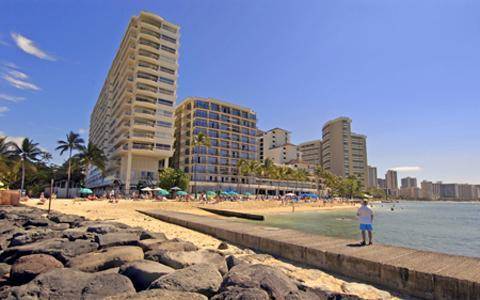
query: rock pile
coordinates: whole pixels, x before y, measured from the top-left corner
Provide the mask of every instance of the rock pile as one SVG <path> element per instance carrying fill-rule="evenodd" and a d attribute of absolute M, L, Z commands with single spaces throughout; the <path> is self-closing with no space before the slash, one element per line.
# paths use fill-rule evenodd
<path fill-rule="evenodd" d="M 121 223 L 102 221 L 92 221 L 76 216 L 54 213 L 47 216 L 43 210 L 32 207 L 0 207 L 0 299 L 201 299 L 338 299 L 359 299 L 357 296 L 327 292 L 321 289 L 308 287 L 288 276 L 277 268 L 253 263 L 235 256 L 227 256 L 221 249 L 227 249 L 228 245 L 222 245 L 217 249 L 199 249 L 192 243 L 177 239 L 168 239 L 161 233 L 148 232 L 141 228 L 131 227 Z"/>

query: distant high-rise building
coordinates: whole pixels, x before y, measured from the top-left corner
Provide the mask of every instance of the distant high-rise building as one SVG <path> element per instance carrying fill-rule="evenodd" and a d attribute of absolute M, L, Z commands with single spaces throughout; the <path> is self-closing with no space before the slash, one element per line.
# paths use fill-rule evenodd
<path fill-rule="evenodd" d="M 219 190 L 236 190 L 239 184 L 251 184 L 249 176 L 243 176 L 239 173 L 237 165 L 240 159 L 254 160 L 257 155 L 256 130 L 256 113 L 251 109 L 215 99 L 210 98 L 188 97 L 176 108 L 175 133 L 175 152 L 173 160 L 174 167 L 179 168 L 191 176 L 191 185 L 197 187 L 196 191 Z M 210 146 L 194 146 L 193 138 L 201 132 L 210 138 Z M 249 187 L 245 186 L 242 190 L 253 192 L 253 184 Z"/>
<path fill-rule="evenodd" d="M 302 160 L 306 163 L 317 166 L 322 164 L 322 141 L 320 140 L 312 140 L 314 141 L 310 141 L 299 144 L 299 148 L 301 153 L 302 153 Z"/>
<path fill-rule="evenodd" d="M 387 189 L 391 191 L 395 191 L 398 190 L 398 180 L 397 171 L 392 170 L 388 170 L 385 176 L 386 186 Z"/>
<path fill-rule="evenodd" d="M 440 187 L 441 183 L 437 182 L 438 183 L 433 183 L 433 182 L 425 180 L 421 182 L 421 198 L 425 199 L 426 200 L 438 200 L 440 197 Z"/>
<path fill-rule="evenodd" d="M 329 171 L 338 176 L 346 177 L 353 175 L 360 179 L 365 186 L 368 184 L 367 155 L 366 136 L 352 133 L 351 128 L 351 119 L 344 117 L 340 117 L 326 123 L 323 127 L 322 134 L 323 138 L 322 145 L 322 164 L 324 169 Z"/>
<path fill-rule="evenodd" d="M 368 166 L 368 183 L 367 187 L 378 187 L 377 173 L 377 169 L 376 167 Z"/>
<path fill-rule="evenodd" d="M 270 157 L 266 157 L 268 150 L 282 146 L 290 143 L 291 135 L 290 131 L 280 128 L 274 128 L 267 131 L 259 131 L 259 134 L 257 135 L 258 153 L 258 159 L 262 161 Z"/>
<path fill-rule="evenodd" d="M 405 188 L 418 187 L 417 183 L 417 179 L 412 177 L 406 177 L 401 179 L 401 188 Z"/>
<path fill-rule="evenodd" d="M 173 114 L 176 96 L 178 69 L 179 27 L 152 13 L 141 12 L 139 16 L 132 17 L 113 62 L 91 115 L 90 124 L 89 141 L 101 148 L 108 158 L 104 174 L 95 168 L 90 168 L 86 178 L 86 185 L 91 188 L 114 186 L 127 192 L 141 180 L 152 186 L 158 178 L 158 170 L 168 165 L 168 161 L 173 153 Z"/>
<path fill-rule="evenodd" d="M 440 197 L 445 200 L 455 200 L 459 199 L 459 185 L 455 183 L 447 184 L 442 183 L 440 186 Z"/>

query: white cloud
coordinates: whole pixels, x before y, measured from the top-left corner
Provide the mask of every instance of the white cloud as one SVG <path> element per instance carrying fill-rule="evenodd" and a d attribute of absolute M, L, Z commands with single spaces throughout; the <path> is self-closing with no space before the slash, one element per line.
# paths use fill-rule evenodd
<path fill-rule="evenodd" d="M 18 79 L 27 79 L 28 77 L 28 75 L 20 71 L 16 70 L 10 70 L 8 73 L 12 76 Z"/>
<path fill-rule="evenodd" d="M 11 62 L 4 62 L 3 65 L 9 68 L 14 69 L 19 69 L 19 67 L 15 64 Z"/>
<path fill-rule="evenodd" d="M 26 99 L 25 98 L 25 97 L 14 96 L 5 94 L 0 94 L 0 100 L 4 100 L 12 102 L 19 102 Z"/>
<path fill-rule="evenodd" d="M 2 131 L 0 131 L 0 137 L 4 137 L 7 135 Z"/>
<path fill-rule="evenodd" d="M 390 169 L 399 172 L 418 172 L 422 170 L 423 169 L 419 166 L 398 166 L 400 167 L 395 167 Z"/>
<path fill-rule="evenodd" d="M 5 106 L 0 106 L 0 116 L 4 115 L 2 114 L 9 111 L 9 108 Z"/>
<path fill-rule="evenodd" d="M 12 32 L 11 35 L 12 38 L 15 42 L 18 47 L 25 52 L 36 57 L 46 60 L 54 61 L 57 59 L 56 58 L 48 54 L 36 46 L 34 42 L 26 37 L 18 33 Z"/>
<path fill-rule="evenodd" d="M 17 79 L 9 75 L 4 75 L 3 78 L 13 86 L 19 89 L 26 90 L 33 90 L 37 91 L 41 89 L 40 88 L 34 84 L 20 79 Z"/>
<path fill-rule="evenodd" d="M 88 131 L 87 130 L 83 128 L 79 128 L 78 131 L 79 134 L 84 134 Z"/>

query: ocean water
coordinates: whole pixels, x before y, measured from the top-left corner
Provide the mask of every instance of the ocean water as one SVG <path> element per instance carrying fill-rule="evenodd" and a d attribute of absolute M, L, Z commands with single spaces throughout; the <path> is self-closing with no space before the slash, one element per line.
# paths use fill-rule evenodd
<path fill-rule="evenodd" d="M 454 202 L 436 202 L 402 201 L 398 203 L 373 204 L 374 218 L 374 242 L 385 244 L 452 254 L 476 257 L 480 257 L 480 203 Z M 356 209 L 343 209 L 326 211 L 286 213 L 266 216 L 266 220 L 261 224 L 269 226 L 299 230 L 304 232 L 353 239 L 360 239 L 360 234 L 356 217 Z M 394 211 L 390 210 L 394 205 Z"/>

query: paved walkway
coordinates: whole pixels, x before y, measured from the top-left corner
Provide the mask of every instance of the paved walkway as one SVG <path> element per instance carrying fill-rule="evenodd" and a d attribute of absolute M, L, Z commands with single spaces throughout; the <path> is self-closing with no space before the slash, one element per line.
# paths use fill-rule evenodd
<path fill-rule="evenodd" d="M 450 255 L 391 246 L 377 244 L 366 247 L 355 247 L 356 241 L 303 233 L 295 230 L 283 229 L 262 226 L 260 221 L 258 226 L 242 222 L 168 211 L 140 211 L 155 218 L 201 232 L 232 243 L 309 265 L 358 280 L 375 284 L 425 299 L 480 299 L 480 259 L 467 257 Z"/>

